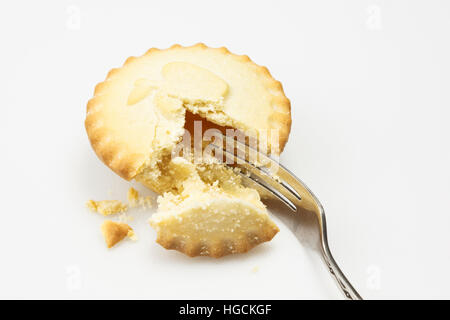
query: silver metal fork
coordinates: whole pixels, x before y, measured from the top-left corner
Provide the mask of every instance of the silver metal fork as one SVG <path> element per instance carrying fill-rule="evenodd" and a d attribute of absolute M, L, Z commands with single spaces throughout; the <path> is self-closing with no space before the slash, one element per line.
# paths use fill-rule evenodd
<path fill-rule="evenodd" d="M 362 298 L 354 288 L 338 266 L 331 253 L 328 243 L 326 219 L 324 210 L 321 204 L 317 198 L 305 184 L 291 172 L 274 159 L 267 155 L 260 152 L 248 145 L 238 140 L 222 135 L 222 138 L 226 145 L 217 143 L 217 139 L 211 144 L 216 151 L 222 152 L 228 159 L 232 159 L 234 164 L 243 169 L 240 173 L 244 180 L 253 187 L 263 192 L 271 197 L 279 200 L 287 206 L 292 211 L 297 212 L 301 209 L 314 213 L 318 220 L 320 239 L 320 245 L 323 258 L 329 270 L 345 297 L 350 300 L 362 300 Z M 249 152 L 256 154 L 257 164 L 250 160 Z M 231 145 L 233 148 L 226 147 Z"/>

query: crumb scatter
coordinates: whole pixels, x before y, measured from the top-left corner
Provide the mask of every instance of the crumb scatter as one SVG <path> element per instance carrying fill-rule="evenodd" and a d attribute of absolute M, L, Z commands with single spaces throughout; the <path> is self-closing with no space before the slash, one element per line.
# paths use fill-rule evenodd
<path fill-rule="evenodd" d="M 138 207 L 147 208 L 151 208 L 153 204 L 151 196 L 140 196 L 139 192 L 131 186 L 127 194 L 128 201 L 131 207 L 133 208 Z"/>
<path fill-rule="evenodd" d="M 105 216 L 112 215 L 118 213 L 122 213 L 128 210 L 128 206 L 120 201 L 116 200 L 105 200 L 99 201 L 89 200 L 86 204 L 86 205 L 91 211 L 99 213 Z"/>

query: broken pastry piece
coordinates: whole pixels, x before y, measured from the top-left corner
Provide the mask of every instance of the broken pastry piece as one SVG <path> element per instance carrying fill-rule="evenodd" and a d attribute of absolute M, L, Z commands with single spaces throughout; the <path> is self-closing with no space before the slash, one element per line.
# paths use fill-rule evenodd
<path fill-rule="evenodd" d="M 99 201 L 89 200 L 86 204 L 86 205 L 91 211 L 100 213 L 101 214 L 105 216 L 124 212 L 128 210 L 128 207 L 120 201 L 116 200 L 105 200 Z"/>
<path fill-rule="evenodd" d="M 179 193 L 168 192 L 158 199 L 158 211 L 150 218 L 150 224 L 157 230 L 157 242 L 167 249 L 174 249 L 191 256 L 202 256 L 221 257 L 228 254 L 246 252 L 258 244 L 272 239 L 279 230 L 269 216 L 256 191 L 242 186 L 239 177 L 231 169 L 218 165 L 210 164 L 199 173 L 194 165 L 183 158 L 177 158 L 172 161 L 179 166 L 179 170 L 184 169 L 187 177 L 181 184 Z M 206 172 L 209 177 L 200 176 Z M 208 180 L 212 175 L 214 182 Z"/>
<path fill-rule="evenodd" d="M 136 239 L 133 229 L 127 224 L 123 223 L 107 220 L 101 225 L 101 230 L 108 248 L 111 248 L 126 237 L 128 237 L 132 239 Z"/>
<path fill-rule="evenodd" d="M 175 151 L 187 132 L 195 140 L 194 119 L 198 119 L 205 127 L 218 129 L 222 134 L 227 129 L 237 129 L 260 141 L 264 140 L 272 154 L 278 155 L 283 149 L 288 139 L 291 125 L 290 103 L 283 91 L 281 84 L 273 78 L 265 67 L 258 66 L 247 57 L 232 54 L 225 48 L 209 48 L 201 43 L 190 47 L 176 45 L 164 50 L 152 49 L 142 56 L 129 58 L 121 68 L 110 70 L 106 80 L 96 86 L 94 96 L 88 103 L 85 125 L 92 146 L 99 158 L 116 173 L 127 180 L 135 179 L 159 194 L 157 213 L 151 218 L 150 225 L 157 230 L 157 241 L 165 248 L 178 250 L 190 256 L 204 255 L 218 257 L 231 253 L 245 252 L 257 244 L 270 240 L 279 231 L 268 214 L 256 191 L 243 186 L 238 175 L 221 163 L 215 163 L 207 161 L 197 162 L 183 152 L 178 156 Z M 131 194 L 133 201 L 137 195 Z"/>

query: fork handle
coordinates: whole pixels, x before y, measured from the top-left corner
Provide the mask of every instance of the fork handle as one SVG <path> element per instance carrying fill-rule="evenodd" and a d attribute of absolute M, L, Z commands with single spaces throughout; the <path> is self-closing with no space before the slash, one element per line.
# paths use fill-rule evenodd
<path fill-rule="evenodd" d="M 342 272 L 331 255 L 331 253 L 327 254 L 323 251 L 323 257 L 328 267 L 329 271 L 334 278 L 345 297 L 349 300 L 363 300 L 359 293 L 355 290 L 351 284 Z"/>
<path fill-rule="evenodd" d="M 363 300 L 362 298 L 356 290 L 345 276 L 337 264 L 333 257 L 329 248 L 328 243 L 326 228 L 326 223 L 325 216 L 326 215 L 322 214 L 322 223 L 321 242 L 321 246 L 323 258 L 331 274 L 336 281 L 339 287 L 343 293 L 345 297 L 349 300 Z"/>

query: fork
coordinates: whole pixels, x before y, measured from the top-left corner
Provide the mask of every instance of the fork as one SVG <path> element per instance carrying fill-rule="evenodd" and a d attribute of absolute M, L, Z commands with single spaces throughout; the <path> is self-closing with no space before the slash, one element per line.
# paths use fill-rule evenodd
<path fill-rule="evenodd" d="M 247 184 L 251 184 L 254 188 L 274 199 L 278 199 L 294 212 L 298 212 L 300 208 L 314 213 L 318 220 L 321 252 L 328 269 L 340 289 L 346 298 L 350 300 L 362 300 L 362 298 L 342 272 L 332 255 L 328 244 L 327 227 L 325 213 L 323 207 L 316 196 L 313 193 L 304 183 L 291 172 L 270 156 L 259 151 L 245 143 L 222 134 L 220 134 L 222 139 L 215 139 L 211 144 L 215 151 L 220 153 L 223 152 L 227 158 L 233 160 L 233 164 L 242 169 L 239 173 Z M 257 156 L 258 161 L 250 161 L 250 152 Z M 224 147 L 223 140 L 226 146 L 232 146 L 232 153 L 229 147 Z M 234 152 L 235 143 L 237 147 L 237 152 Z M 274 167 L 276 170 L 276 175 L 274 172 Z"/>

